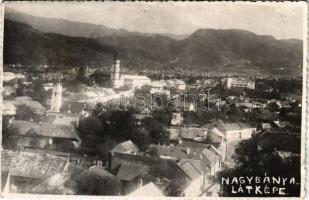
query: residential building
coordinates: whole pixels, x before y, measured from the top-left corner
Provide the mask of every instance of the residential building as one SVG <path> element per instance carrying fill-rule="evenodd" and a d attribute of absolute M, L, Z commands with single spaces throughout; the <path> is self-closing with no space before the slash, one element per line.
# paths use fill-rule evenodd
<path fill-rule="evenodd" d="M 1 177 L 2 181 L 2 191 L 8 193 L 32 193 L 32 189 L 39 184 L 47 179 L 52 177 L 57 174 L 60 174 L 67 170 L 69 165 L 69 159 L 50 155 L 43 155 L 34 153 L 24 152 L 16 152 L 5 150 L 2 153 Z"/>
<path fill-rule="evenodd" d="M 133 154 L 137 154 L 139 151 L 138 147 L 130 140 L 123 142 L 115 146 L 111 151 L 111 153 L 118 153 Z"/>
<path fill-rule="evenodd" d="M 233 140 L 246 139 L 251 138 L 252 134 L 256 132 L 256 126 L 253 125 L 249 123 L 234 121 L 227 120 L 223 121 L 224 120 L 219 119 L 212 124 L 208 133 L 213 140 L 218 140 L 215 138 L 220 138 L 219 140 L 223 141 L 224 140 L 228 142 Z"/>
<path fill-rule="evenodd" d="M 166 130 L 169 132 L 170 132 L 170 139 L 174 139 L 177 138 L 183 140 L 202 141 L 206 139 L 208 128 L 202 127 L 171 127 Z"/>
<path fill-rule="evenodd" d="M 228 89 L 235 88 L 244 88 L 253 89 L 251 90 L 255 89 L 255 83 L 256 82 L 252 81 L 242 78 L 227 78 L 226 83 L 226 85 Z"/>

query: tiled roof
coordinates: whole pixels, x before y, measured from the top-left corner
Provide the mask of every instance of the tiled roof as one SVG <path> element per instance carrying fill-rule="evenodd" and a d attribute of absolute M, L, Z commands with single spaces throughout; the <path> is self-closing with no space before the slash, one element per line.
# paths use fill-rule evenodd
<path fill-rule="evenodd" d="M 204 148 L 191 148 L 175 146 L 156 145 L 150 145 L 150 148 L 154 148 L 153 147 L 157 149 L 160 156 L 169 157 L 177 159 L 200 159 L 200 155 L 203 149 Z"/>
<path fill-rule="evenodd" d="M 18 140 L 18 144 L 20 144 L 24 147 L 29 148 L 36 148 L 43 149 L 48 143 L 47 139 L 42 138 L 28 137 L 20 137 Z"/>
<path fill-rule="evenodd" d="M 217 161 L 220 159 L 220 156 L 211 149 L 204 149 L 202 153 L 203 157 L 202 161 L 207 165 L 205 166 L 209 166 L 209 167 L 213 166 L 216 162 Z"/>
<path fill-rule="evenodd" d="M 179 167 L 173 160 L 167 159 L 163 159 L 161 158 L 148 156 L 128 154 L 118 153 L 112 153 L 111 170 L 114 171 L 118 169 L 123 162 L 128 163 L 145 166 L 149 168 L 152 168 L 157 167 L 163 170 L 164 171 L 167 169 L 171 169 L 175 172 L 173 173 L 165 173 L 164 176 L 169 179 L 171 180 L 175 178 L 179 179 L 181 177 L 187 177 L 187 176 Z"/>
<path fill-rule="evenodd" d="M 198 170 L 202 167 L 196 167 L 191 160 L 185 160 L 187 161 L 183 161 L 178 164 L 183 171 L 192 179 L 190 180 L 193 180 L 201 176 L 202 175 L 202 171 Z M 198 161 L 196 162 L 200 162 L 202 161 Z M 201 165 L 201 163 L 198 164 Z"/>
<path fill-rule="evenodd" d="M 57 125 L 49 123 L 41 123 L 41 125 L 33 131 L 36 133 L 41 136 L 47 137 L 58 138 L 74 139 L 79 140 L 79 138 L 76 134 L 76 131 L 73 125 Z"/>
<path fill-rule="evenodd" d="M 21 135 L 25 135 L 32 129 L 36 129 L 40 126 L 39 125 L 33 122 L 20 120 L 13 120 L 12 125 L 12 126 L 16 127 L 19 131 L 20 136 Z"/>
<path fill-rule="evenodd" d="M 205 137 L 207 130 L 206 128 L 188 127 L 179 127 L 175 128 L 171 128 L 167 129 L 174 138 L 178 135 L 179 136 L 182 138 L 189 139 L 196 139 L 201 137 Z"/>
<path fill-rule="evenodd" d="M 53 124 L 62 125 L 76 125 L 79 120 L 80 116 L 71 116 L 64 114 L 66 115 L 60 114 L 59 115 L 55 115 L 55 118 L 53 122 L 52 122 Z"/>
<path fill-rule="evenodd" d="M 223 132 L 234 130 L 240 130 L 250 128 L 255 128 L 255 127 L 248 123 L 241 122 L 235 121 L 224 121 L 220 119 L 221 120 L 216 121 L 214 124 L 214 126 Z"/>
<path fill-rule="evenodd" d="M 8 153 L 13 155 L 13 157 L 8 159 L 12 160 L 11 161 L 8 168 L 10 172 L 11 175 L 18 176 L 33 178 L 40 179 L 49 177 L 57 173 L 61 173 L 64 170 L 68 163 L 68 159 L 60 157 L 48 155 L 44 155 L 26 152 L 18 152 L 18 153 L 10 151 L 11 152 Z M 5 156 L 1 159 L 7 159 L 7 156 Z M 1 154 L 4 155 L 6 154 Z"/>
<path fill-rule="evenodd" d="M 137 153 L 139 150 L 135 144 L 130 140 L 129 140 L 125 142 L 123 142 L 115 146 L 111 151 L 111 152 L 122 153 Z"/>
<path fill-rule="evenodd" d="M 183 147 L 198 148 L 207 148 L 211 145 L 209 144 L 199 142 L 183 141 L 180 142 L 176 145 L 179 147 Z"/>

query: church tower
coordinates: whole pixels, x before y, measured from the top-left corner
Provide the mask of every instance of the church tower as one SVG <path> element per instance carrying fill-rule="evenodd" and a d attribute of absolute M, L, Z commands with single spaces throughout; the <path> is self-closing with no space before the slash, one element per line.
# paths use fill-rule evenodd
<path fill-rule="evenodd" d="M 57 82 L 59 83 L 55 84 L 57 85 L 53 87 L 51 101 L 51 111 L 56 112 L 60 112 L 60 109 L 62 105 L 62 87 L 61 83 Z"/>
<path fill-rule="evenodd" d="M 117 53 L 115 53 L 113 61 L 111 68 L 111 77 L 112 87 L 116 88 L 122 86 L 121 82 L 120 73 L 120 60 L 117 59 Z"/>

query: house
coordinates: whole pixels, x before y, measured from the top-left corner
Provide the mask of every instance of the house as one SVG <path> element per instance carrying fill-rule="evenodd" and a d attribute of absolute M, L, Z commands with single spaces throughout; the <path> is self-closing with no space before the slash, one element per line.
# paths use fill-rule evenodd
<path fill-rule="evenodd" d="M 251 90 L 255 89 L 255 83 L 256 82 L 252 81 L 242 78 L 227 78 L 226 81 L 226 86 L 228 89 L 235 88 L 244 88 L 253 89 Z"/>
<path fill-rule="evenodd" d="M 120 153 L 131 154 L 135 154 L 139 152 L 139 150 L 137 146 L 130 140 L 123 142 L 115 146 L 111 151 L 111 153 Z"/>
<path fill-rule="evenodd" d="M 251 138 L 252 134 L 256 132 L 256 127 L 250 124 L 251 123 L 247 123 L 236 121 L 231 121 L 227 120 L 223 121 L 224 120 L 219 119 L 212 124 L 211 127 L 208 132 L 210 136 L 211 139 L 216 140 L 219 138 L 223 141 L 224 140 L 228 141 Z"/>
<path fill-rule="evenodd" d="M 179 167 L 173 160 L 167 159 L 163 159 L 156 157 L 135 154 L 115 153 L 111 153 L 111 155 L 108 169 L 117 177 L 121 179 L 123 183 L 124 190 L 124 194 L 128 194 L 138 189 L 142 185 L 147 184 L 149 180 L 148 175 L 149 174 L 154 171 L 156 173 L 155 178 L 157 181 L 154 180 L 156 185 L 166 192 L 170 191 L 170 187 L 175 187 L 174 183 L 175 184 L 184 188 L 189 178 Z M 159 181 L 161 180 L 168 180 L 166 181 Z"/>
<path fill-rule="evenodd" d="M 161 145 L 157 145 L 151 144 L 149 148 L 153 148 L 156 149 L 158 154 L 160 158 L 167 159 L 177 160 L 180 159 L 199 159 L 200 154 L 201 154 L 203 149 L 201 148 L 194 148 L 177 146 Z"/>
<path fill-rule="evenodd" d="M 35 149 L 56 148 L 61 146 L 65 146 L 67 148 L 71 148 L 68 146 L 77 147 L 81 141 L 76 132 L 74 125 L 58 124 L 54 124 L 50 123 L 42 122 L 38 124 L 32 122 L 17 120 L 12 120 L 14 121 L 10 124 L 14 127 L 16 127 L 20 136 L 18 140 L 17 146 L 20 150 L 29 149 Z"/>
<path fill-rule="evenodd" d="M 6 82 L 16 79 L 24 79 L 26 78 L 25 75 L 21 74 L 16 74 L 12 72 L 3 72 L 3 81 Z"/>
<path fill-rule="evenodd" d="M 221 157 L 217 149 L 211 145 L 207 146 L 209 147 L 203 149 L 200 155 L 198 160 L 192 159 L 181 159 L 178 163 L 179 167 L 190 177 L 191 181 L 189 185 L 183 190 L 183 195 L 187 197 L 195 197 L 199 196 L 209 187 L 214 184 L 213 180 L 209 177 L 216 176 L 217 171 L 221 170 Z"/>
<path fill-rule="evenodd" d="M 183 140 L 202 141 L 206 139 L 206 137 L 208 129 L 203 127 L 172 127 L 166 130 L 169 132 L 170 132 L 170 139 L 180 138 Z"/>
<path fill-rule="evenodd" d="M 141 86 L 146 85 L 151 83 L 151 79 L 145 76 L 137 75 L 132 75 L 124 74 L 126 75 L 122 75 L 122 77 L 120 78 L 122 78 L 124 82 L 124 86 L 126 86 L 130 89 L 142 88 L 141 87 Z"/>
<path fill-rule="evenodd" d="M 179 90 L 183 90 L 181 91 L 185 90 L 186 86 L 186 83 L 182 80 L 176 79 L 172 79 L 174 80 L 167 80 L 165 81 L 167 86 L 171 88 L 175 88 Z"/>
<path fill-rule="evenodd" d="M 139 188 L 133 192 L 126 196 L 137 197 L 163 197 L 165 196 L 161 190 L 152 182 L 149 183 L 144 185 Z"/>
<path fill-rule="evenodd" d="M 41 123 L 39 127 L 33 130 L 31 134 L 39 136 L 44 138 L 48 138 L 48 141 L 49 145 L 53 146 L 53 145 L 58 143 L 62 141 L 78 142 L 81 140 L 80 139 L 76 133 L 76 131 L 73 125 L 61 125 L 46 123 Z"/>
<path fill-rule="evenodd" d="M 2 108 L 2 115 L 15 115 L 16 113 L 16 106 L 12 103 L 7 101 L 3 101 Z"/>
<path fill-rule="evenodd" d="M 15 100 L 11 101 L 10 102 L 16 106 L 16 107 L 20 105 L 25 105 L 29 107 L 35 111 L 38 112 L 45 111 L 45 108 L 37 101 L 32 100 L 31 98 L 26 96 L 21 96 L 23 97 L 16 97 Z"/>
<path fill-rule="evenodd" d="M 2 174 L 2 183 L 4 183 L 2 186 L 3 192 L 20 193 L 31 193 L 32 188 L 47 179 L 57 174 L 62 173 L 68 168 L 69 162 L 67 158 L 57 157 L 58 156 L 44 155 L 26 152 L 16 152 L 5 150 L 2 153 L 2 166 L 1 170 Z"/>
<path fill-rule="evenodd" d="M 43 149 L 47 147 L 48 145 L 48 140 L 47 138 L 43 138 L 31 137 L 25 136 L 23 137 L 19 137 L 17 141 L 17 146 L 16 148 L 20 151 L 24 151 L 30 149 Z"/>
<path fill-rule="evenodd" d="M 81 115 L 79 114 L 70 113 L 66 114 L 58 113 L 49 113 L 48 116 L 50 116 L 51 121 L 49 122 L 56 125 L 69 125 L 78 126 Z"/>
<path fill-rule="evenodd" d="M 13 127 L 17 128 L 19 136 L 20 135 L 25 135 L 31 130 L 37 129 L 39 126 L 39 125 L 33 122 L 21 120 L 16 120 L 12 119 L 10 122 L 10 125 Z"/>

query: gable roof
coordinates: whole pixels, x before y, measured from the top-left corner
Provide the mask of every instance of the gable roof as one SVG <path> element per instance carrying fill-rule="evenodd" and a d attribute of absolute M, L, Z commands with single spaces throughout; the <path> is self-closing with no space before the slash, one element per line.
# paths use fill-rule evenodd
<path fill-rule="evenodd" d="M 237 121 L 229 120 L 224 120 L 224 121 L 220 119 L 213 124 L 213 127 L 215 127 L 221 131 L 223 132 L 237 130 L 241 130 L 251 128 L 256 128 L 249 123 L 246 123 Z"/>
<path fill-rule="evenodd" d="M 173 146 L 157 145 L 150 145 L 150 148 L 156 148 L 160 156 L 169 157 L 176 159 L 200 159 L 200 155 L 203 149 L 204 148 L 193 148 L 177 146 Z"/>
<path fill-rule="evenodd" d="M 68 163 L 68 159 L 60 157 L 48 155 L 44 155 L 26 152 L 19 152 L 17 153 L 12 153 L 13 155 L 9 164 L 8 170 L 9 170 L 11 175 L 18 176 L 26 177 L 30 178 L 41 179 L 49 177 L 64 170 Z M 6 160 L 6 157 L 1 158 Z"/>
<path fill-rule="evenodd" d="M 179 142 L 179 144 L 178 142 L 177 147 L 183 147 L 198 148 L 207 148 L 211 145 L 209 144 L 199 142 L 183 141 Z"/>
<path fill-rule="evenodd" d="M 152 182 L 149 183 L 141 187 L 128 195 L 129 196 L 147 196 L 158 197 L 162 197 L 164 196 L 161 190 Z"/>
<path fill-rule="evenodd" d="M 62 125 L 47 123 L 41 123 L 41 125 L 32 131 L 35 133 L 41 136 L 46 137 L 58 138 L 71 139 L 79 140 L 81 139 L 77 136 L 76 131 L 73 125 Z"/>
<path fill-rule="evenodd" d="M 173 138 L 176 138 L 177 136 L 177 135 L 182 138 L 187 139 L 193 139 L 191 140 L 197 139 L 202 137 L 202 138 L 206 136 L 206 133 L 208 129 L 206 128 L 200 127 L 202 128 L 196 127 L 177 127 L 175 128 L 171 128 L 167 129 L 168 133 L 169 131 L 172 136 L 173 134 Z"/>
<path fill-rule="evenodd" d="M 36 129 L 40 126 L 39 125 L 33 122 L 21 120 L 13 120 L 12 125 L 13 126 L 17 128 L 19 132 L 20 135 L 25 135 L 32 129 Z"/>
<path fill-rule="evenodd" d="M 19 138 L 17 143 L 22 145 L 23 147 L 30 148 L 37 148 L 41 149 L 45 148 L 48 143 L 47 139 L 42 138 L 30 137 L 21 137 Z"/>
<path fill-rule="evenodd" d="M 204 149 L 202 153 L 203 157 L 202 162 L 204 162 L 205 165 L 209 167 L 211 167 L 220 159 L 220 155 L 219 155 L 211 149 Z"/>
<path fill-rule="evenodd" d="M 183 171 L 193 180 L 201 176 L 203 172 L 201 168 L 201 161 L 197 160 L 182 160 L 182 161 L 178 163 L 178 164 Z"/>
<path fill-rule="evenodd" d="M 76 125 L 79 120 L 80 116 L 75 116 L 64 114 L 66 115 L 60 114 L 56 115 L 54 115 L 55 117 L 52 123 L 54 124 L 61 125 Z"/>
<path fill-rule="evenodd" d="M 114 147 L 111 151 L 111 152 L 122 153 L 138 153 L 139 150 L 137 146 L 130 140 L 120 143 Z"/>

